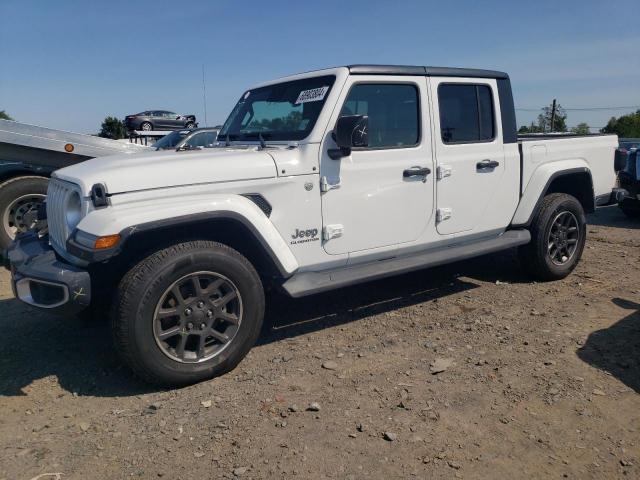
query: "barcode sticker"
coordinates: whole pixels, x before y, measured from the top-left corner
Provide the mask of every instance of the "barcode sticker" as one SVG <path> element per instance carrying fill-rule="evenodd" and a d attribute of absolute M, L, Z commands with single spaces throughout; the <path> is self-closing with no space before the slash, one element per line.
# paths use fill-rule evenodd
<path fill-rule="evenodd" d="M 323 100 L 326 94 L 329 89 L 329 85 L 317 88 L 308 90 L 301 91 L 299 95 L 295 103 L 295 104 L 299 104 L 303 103 Z"/>

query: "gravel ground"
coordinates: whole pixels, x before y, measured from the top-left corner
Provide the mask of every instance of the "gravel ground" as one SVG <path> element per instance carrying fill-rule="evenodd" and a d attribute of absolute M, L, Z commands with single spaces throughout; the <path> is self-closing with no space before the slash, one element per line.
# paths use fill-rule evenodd
<path fill-rule="evenodd" d="M 0 479 L 56 479 L 90 479 L 143 478 L 354 478 L 640 478 L 640 222 L 630 222 L 614 207 L 590 216 L 588 243 L 580 265 L 570 278 L 555 283 L 533 283 L 520 272 L 513 251 L 293 301 L 273 293 L 268 300 L 267 325 L 259 343 L 235 370 L 221 378 L 179 390 L 159 390 L 141 383 L 120 365 L 112 349 L 106 322 L 58 318 L 28 309 L 12 298 L 7 271 L 0 274 Z"/>

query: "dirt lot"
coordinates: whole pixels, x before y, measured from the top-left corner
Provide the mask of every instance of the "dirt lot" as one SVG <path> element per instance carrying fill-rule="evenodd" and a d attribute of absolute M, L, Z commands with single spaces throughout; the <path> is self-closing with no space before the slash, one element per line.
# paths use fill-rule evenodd
<path fill-rule="evenodd" d="M 266 329 L 259 344 L 236 370 L 218 379 L 180 390 L 163 391 L 146 386 L 121 367 L 111 347 L 106 323 L 57 318 L 30 310 L 12 299 L 7 272 L 0 273 L 0 479 L 31 479 L 45 473 L 61 473 L 60 479 L 164 478 L 175 479 L 204 478 L 598 478 L 640 478 L 640 222 L 629 222 L 615 207 L 591 216 L 588 243 L 579 269 L 564 281 L 541 284 L 532 283 L 520 273 L 513 251 L 295 301 L 271 294 Z"/>

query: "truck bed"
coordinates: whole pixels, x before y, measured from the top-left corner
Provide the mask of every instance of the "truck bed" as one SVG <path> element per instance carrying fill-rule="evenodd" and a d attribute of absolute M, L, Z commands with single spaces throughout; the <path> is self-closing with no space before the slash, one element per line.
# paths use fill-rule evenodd
<path fill-rule="evenodd" d="M 521 191 L 524 192 L 535 173 L 538 169 L 547 167 L 556 162 L 562 162 L 567 165 L 586 166 L 591 170 L 595 197 L 610 194 L 612 187 L 615 183 L 616 174 L 614 170 L 614 151 L 618 144 L 618 139 L 616 135 L 595 134 L 591 135 L 559 135 L 548 134 L 544 135 L 526 135 L 518 136 L 521 160 L 522 184 Z"/>

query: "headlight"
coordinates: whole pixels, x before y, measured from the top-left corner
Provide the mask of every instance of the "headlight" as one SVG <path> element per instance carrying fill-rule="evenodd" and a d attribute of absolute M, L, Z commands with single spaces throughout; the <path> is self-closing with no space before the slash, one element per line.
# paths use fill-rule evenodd
<path fill-rule="evenodd" d="M 65 211 L 65 217 L 67 225 L 68 231 L 71 232 L 76 228 L 82 217 L 82 202 L 79 193 L 74 191 L 69 195 Z"/>

